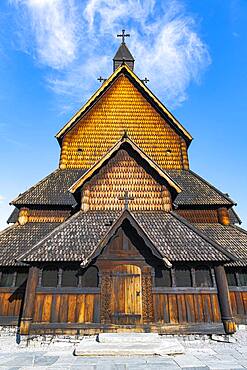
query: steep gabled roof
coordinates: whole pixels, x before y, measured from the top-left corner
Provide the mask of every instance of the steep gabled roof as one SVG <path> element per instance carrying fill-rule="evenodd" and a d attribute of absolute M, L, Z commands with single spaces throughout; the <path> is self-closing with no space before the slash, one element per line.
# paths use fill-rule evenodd
<path fill-rule="evenodd" d="M 79 211 L 54 230 L 41 241 L 25 253 L 19 256 L 18 260 L 29 262 L 47 261 L 51 262 L 60 261 L 79 261 L 86 265 L 94 256 L 95 251 L 106 243 L 114 229 L 117 228 L 126 217 L 126 213 L 114 211 L 91 211 L 85 212 Z M 149 242 L 155 248 L 162 258 L 172 262 L 200 262 L 204 261 L 219 262 L 229 262 L 234 260 L 234 256 L 229 252 L 224 250 L 217 242 L 213 241 L 197 229 L 183 219 L 172 213 L 160 211 L 137 211 L 132 212 L 128 211 L 129 217 L 133 225 Z"/>
<path fill-rule="evenodd" d="M 110 150 L 87 171 L 70 187 L 69 191 L 73 193 L 80 187 L 98 171 L 108 160 L 122 148 L 124 148 L 128 150 L 128 146 L 132 148 L 137 155 L 145 161 L 148 165 L 150 167 L 162 178 L 178 193 L 182 192 L 182 188 L 163 170 L 148 156 L 125 134 Z"/>
<path fill-rule="evenodd" d="M 118 77 L 119 75 L 123 74 L 127 76 L 130 80 L 134 82 L 140 91 L 152 102 L 159 112 L 165 116 L 170 125 L 178 131 L 185 139 L 188 144 L 192 141 L 192 136 L 188 132 L 181 124 L 172 114 L 158 99 L 136 75 L 125 63 L 118 68 L 116 70 L 102 85 L 93 95 L 87 102 L 67 123 L 56 135 L 56 138 L 60 141 L 66 132 L 72 128 L 78 121 L 100 98 L 110 87 Z"/>
<path fill-rule="evenodd" d="M 130 61 L 134 62 L 134 58 L 131 53 L 129 49 L 125 43 L 121 43 L 113 59 L 113 61 L 122 61 L 127 60 L 125 61 Z"/>

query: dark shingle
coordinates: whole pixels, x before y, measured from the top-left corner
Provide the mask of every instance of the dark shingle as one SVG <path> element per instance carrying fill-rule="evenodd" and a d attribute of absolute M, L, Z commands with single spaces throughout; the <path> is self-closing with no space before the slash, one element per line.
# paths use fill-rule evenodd
<path fill-rule="evenodd" d="M 85 170 L 79 169 L 72 169 L 60 170 L 58 169 L 34 186 L 22 194 L 11 203 L 17 205 L 56 205 L 71 206 L 75 204 L 75 200 L 72 194 L 68 190 L 72 184 L 81 177 Z M 225 195 L 190 170 L 166 170 L 167 173 L 176 183 L 184 189 L 177 197 L 175 201 L 179 206 L 188 205 L 233 205 L 233 202 Z"/>
<path fill-rule="evenodd" d="M 204 233 L 209 237 L 214 240 L 224 248 L 228 251 L 233 254 L 237 257 L 237 261 L 229 264 L 233 266 L 247 266 L 247 231 L 246 231 L 239 227 L 234 225 L 225 226 L 218 224 L 196 224 L 195 226 L 199 228 Z"/>
<path fill-rule="evenodd" d="M 189 170 L 165 170 L 184 190 L 179 194 L 175 200 L 176 205 L 227 205 L 229 206 L 235 204 L 232 200 L 205 180 L 193 172 Z"/>
<path fill-rule="evenodd" d="M 18 205 L 62 205 L 73 206 L 76 202 L 73 195 L 68 191 L 69 187 L 85 172 L 85 170 L 79 169 L 71 169 L 61 170 L 57 169 L 45 178 L 29 189 L 25 192 L 19 195 L 11 204 Z"/>
<path fill-rule="evenodd" d="M 25 261 L 83 261 L 88 258 L 95 248 L 110 229 L 111 221 L 115 222 L 120 214 L 119 212 L 105 211 L 89 211 L 85 213 L 80 211 L 65 222 L 56 229 L 35 247 L 19 258 Z M 132 214 L 157 249 L 171 261 L 229 261 L 229 258 L 225 255 L 211 243 L 191 228 L 171 213 L 146 211 L 147 212 L 133 212 Z"/>
<path fill-rule="evenodd" d="M 10 215 L 7 221 L 8 224 L 12 223 L 16 223 L 18 220 L 19 213 L 19 209 L 15 207 L 11 214 Z"/>
<path fill-rule="evenodd" d="M 12 265 L 16 265 L 21 264 L 15 262 L 18 256 L 26 251 L 43 238 L 59 225 L 59 223 L 28 223 L 22 226 L 20 225 L 15 225 L 11 226 L 4 230 L 0 234 L 0 265 L 5 266 Z"/>

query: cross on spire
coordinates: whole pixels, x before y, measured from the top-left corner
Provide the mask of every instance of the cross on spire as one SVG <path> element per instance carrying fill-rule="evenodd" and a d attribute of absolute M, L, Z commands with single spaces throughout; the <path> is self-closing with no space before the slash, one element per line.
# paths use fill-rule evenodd
<path fill-rule="evenodd" d="M 105 79 L 104 79 L 101 75 L 97 80 L 100 82 L 105 82 L 107 80 Z"/>
<path fill-rule="evenodd" d="M 147 84 L 148 81 L 149 83 L 149 78 L 148 80 L 146 76 L 145 79 L 141 80 L 143 83 Z"/>
<path fill-rule="evenodd" d="M 125 190 L 124 195 L 123 197 L 119 197 L 118 200 L 124 200 L 124 209 L 128 209 L 129 202 L 130 200 L 134 200 L 134 197 L 130 197 L 128 194 L 128 191 L 126 191 Z"/>
<path fill-rule="evenodd" d="M 117 34 L 117 37 L 122 37 L 122 44 L 125 44 L 125 37 L 130 37 L 130 34 L 125 34 L 125 29 L 123 29 L 122 32 L 122 34 Z"/>

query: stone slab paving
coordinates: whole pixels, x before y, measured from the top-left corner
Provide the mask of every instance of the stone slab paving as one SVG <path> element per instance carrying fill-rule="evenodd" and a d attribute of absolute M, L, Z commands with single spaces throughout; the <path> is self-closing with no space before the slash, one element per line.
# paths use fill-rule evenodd
<path fill-rule="evenodd" d="M 142 369 L 158 370 L 160 369 L 179 370 L 177 369 L 194 370 L 228 370 L 247 369 L 247 330 L 237 331 L 234 337 L 236 342 L 230 343 L 213 341 L 207 337 L 192 336 L 182 337 L 175 336 L 185 348 L 185 354 L 167 356 L 116 356 L 84 357 L 74 356 L 73 352 L 75 348 L 76 341 L 72 342 L 67 342 L 63 339 L 54 341 L 50 339 L 45 342 L 33 341 L 30 346 L 25 347 L 23 342 L 21 346 L 16 345 L 14 335 L 0 333 L 0 370 L 73 370 L 124 370 L 131 369 L 135 370 Z M 87 341 L 93 340 L 87 337 Z"/>

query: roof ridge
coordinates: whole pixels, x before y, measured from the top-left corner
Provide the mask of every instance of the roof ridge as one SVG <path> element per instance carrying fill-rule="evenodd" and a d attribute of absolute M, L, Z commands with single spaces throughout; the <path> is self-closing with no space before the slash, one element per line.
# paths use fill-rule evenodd
<path fill-rule="evenodd" d="M 229 197 L 221 191 L 218 189 L 213 185 L 196 173 L 190 169 L 184 171 L 188 171 L 190 172 L 195 176 L 204 182 L 218 193 L 224 197 L 228 202 L 229 200 L 229 203 L 231 203 L 236 206 L 238 204 L 235 202 Z"/>
<path fill-rule="evenodd" d="M 8 204 L 13 205 L 15 205 L 15 202 L 19 200 L 29 192 L 35 189 L 36 187 L 44 182 L 51 176 L 55 173 L 61 171 L 61 170 L 62 169 L 58 168 L 56 169 L 45 177 L 39 181 L 34 185 L 32 186 L 28 189 L 22 193 Z"/>
<path fill-rule="evenodd" d="M 234 255 L 227 251 L 220 245 L 216 242 L 203 233 L 200 229 L 197 228 L 189 222 L 184 218 L 173 211 L 168 212 L 174 216 L 174 217 L 180 221 L 205 240 L 229 258 L 234 261 L 236 260 L 236 257 Z"/>

